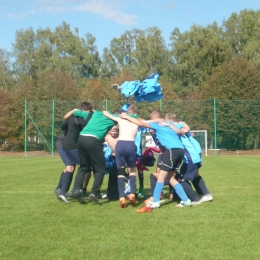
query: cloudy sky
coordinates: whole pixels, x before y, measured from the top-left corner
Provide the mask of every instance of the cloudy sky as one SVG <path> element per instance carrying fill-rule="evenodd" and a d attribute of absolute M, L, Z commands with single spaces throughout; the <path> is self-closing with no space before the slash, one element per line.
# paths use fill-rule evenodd
<path fill-rule="evenodd" d="M 171 33 L 175 27 L 179 28 L 181 32 L 188 30 L 194 24 L 205 26 L 211 24 L 215 21 L 221 26 L 223 19 L 228 19 L 233 12 L 239 13 L 242 10 L 247 9 L 260 10 L 260 0 L 0 0 L 0 31 L 1 35 L 0 48 L 10 51 L 12 50 L 12 45 L 15 41 L 15 32 L 20 29 L 26 30 L 31 27 L 36 31 L 39 28 L 44 29 L 48 27 L 52 30 L 64 21 L 70 25 L 71 29 L 78 28 L 80 36 L 90 32 L 96 39 L 96 44 L 101 54 L 104 47 L 109 47 L 110 42 L 114 37 L 118 37 L 126 31 L 134 28 L 141 29 L 145 29 L 155 26 L 159 27 L 166 42 L 167 43 Z"/>

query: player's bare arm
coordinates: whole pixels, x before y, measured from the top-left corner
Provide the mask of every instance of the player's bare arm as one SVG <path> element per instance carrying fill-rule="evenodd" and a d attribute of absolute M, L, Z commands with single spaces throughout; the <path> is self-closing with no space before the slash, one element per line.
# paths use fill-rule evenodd
<path fill-rule="evenodd" d="M 162 126 L 166 126 L 170 128 L 174 131 L 179 134 L 180 132 L 180 130 L 173 125 L 170 124 L 166 122 L 161 122 L 160 125 Z"/>
<path fill-rule="evenodd" d="M 107 111 L 102 111 L 104 116 L 105 116 L 109 118 L 114 121 L 118 122 L 119 121 L 119 117 L 116 117 L 111 114 Z"/>
<path fill-rule="evenodd" d="M 156 123 L 165 122 L 165 119 L 161 118 L 157 118 L 157 119 L 150 120 L 146 120 L 147 123 Z"/>
<path fill-rule="evenodd" d="M 191 130 L 190 129 L 189 125 L 184 122 L 180 122 L 183 126 L 183 127 L 186 132 L 184 133 L 186 133 Z"/>
<path fill-rule="evenodd" d="M 78 109 L 74 109 L 70 111 L 64 115 L 64 119 L 68 119 L 71 115 L 72 116 L 75 111 L 80 110 Z"/>
<path fill-rule="evenodd" d="M 120 114 L 120 118 L 125 119 L 139 126 L 144 126 L 142 127 L 150 128 L 149 124 L 144 121 L 134 118 L 133 118 L 129 116 L 125 113 L 121 113 L 123 114 Z"/>

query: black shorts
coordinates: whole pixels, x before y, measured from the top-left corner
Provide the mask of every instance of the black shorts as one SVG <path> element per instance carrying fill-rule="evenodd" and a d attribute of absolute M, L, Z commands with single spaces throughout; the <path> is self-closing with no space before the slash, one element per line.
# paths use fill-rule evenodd
<path fill-rule="evenodd" d="M 174 171 L 176 171 L 180 166 L 183 160 L 184 156 L 184 150 L 180 148 L 174 148 L 170 149 L 166 149 L 162 159 L 160 169 L 167 172 Z"/>

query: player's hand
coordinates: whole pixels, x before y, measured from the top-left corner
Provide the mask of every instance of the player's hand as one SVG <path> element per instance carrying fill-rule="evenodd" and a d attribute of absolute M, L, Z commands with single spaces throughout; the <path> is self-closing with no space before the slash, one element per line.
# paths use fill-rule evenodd
<path fill-rule="evenodd" d="M 183 128 L 182 127 L 179 131 L 179 135 L 185 135 L 187 131 Z"/>

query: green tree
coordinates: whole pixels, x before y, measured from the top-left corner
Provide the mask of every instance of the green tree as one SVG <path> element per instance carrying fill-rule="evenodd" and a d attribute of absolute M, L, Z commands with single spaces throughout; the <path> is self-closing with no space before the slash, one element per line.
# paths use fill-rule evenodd
<path fill-rule="evenodd" d="M 99 54 L 95 45 L 95 38 L 90 34 L 86 34 L 84 39 L 79 37 L 77 28 L 72 31 L 67 23 L 63 22 L 60 26 L 56 27 L 54 31 L 52 31 L 48 28 L 44 29 L 39 28 L 36 33 L 30 28 L 26 30 L 18 30 L 16 33 L 16 41 L 14 45 L 14 53 L 16 60 L 16 71 L 21 81 L 24 78 L 28 78 L 33 81 L 37 81 L 46 70 L 55 71 L 55 70 L 62 71 L 71 77 L 75 83 L 79 88 L 83 86 L 87 78 L 96 77 L 98 76 L 100 63 Z"/>
<path fill-rule="evenodd" d="M 241 55 L 247 59 L 259 64 L 260 44 L 260 10 L 255 11 L 244 9 L 239 14 L 233 13 L 230 18 L 223 22 L 223 29 L 224 33 L 223 36 L 228 45 L 228 47 L 232 53 L 232 57 L 236 57 L 237 55 Z"/>
<path fill-rule="evenodd" d="M 145 30 L 140 30 L 134 29 L 130 31 L 126 31 L 120 38 L 115 38 L 111 41 L 110 48 L 106 48 L 103 55 L 102 60 L 102 70 L 103 72 L 102 77 L 107 78 L 115 76 L 116 74 L 120 74 L 127 71 L 133 75 L 138 79 L 143 80 L 150 74 L 156 71 L 161 75 L 162 75 L 166 67 L 169 60 L 169 53 L 166 47 L 165 42 L 161 34 L 160 29 L 156 27 L 152 27 Z"/>
<path fill-rule="evenodd" d="M 2 49 L 0 49 L 0 89 L 4 89 L 6 92 L 12 90 L 14 90 L 15 86 L 15 81 L 13 75 L 13 62 L 11 62 L 11 53 L 8 52 Z"/>
<path fill-rule="evenodd" d="M 218 141 L 224 148 L 233 149 L 245 149 L 254 148 L 258 146 L 260 134 L 260 124 L 257 119 L 260 112 L 259 105 L 256 101 L 260 99 L 260 73 L 256 65 L 240 56 L 235 57 L 237 58 L 225 62 L 214 71 L 212 75 L 208 78 L 202 91 L 201 92 L 201 98 L 206 99 L 217 98 L 217 119 Z"/>
<path fill-rule="evenodd" d="M 213 69 L 224 62 L 228 54 L 227 44 L 222 40 L 222 29 L 214 22 L 213 25 L 209 25 L 205 28 L 201 26 L 193 25 L 189 31 L 182 33 L 180 33 L 179 29 L 175 28 L 170 37 L 171 54 L 174 62 L 171 74 L 167 76 L 172 82 L 175 81 L 175 91 L 177 91 L 181 97 L 185 97 L 187 93 L 200 88 L 208 76 L 212 73 Z"/>

